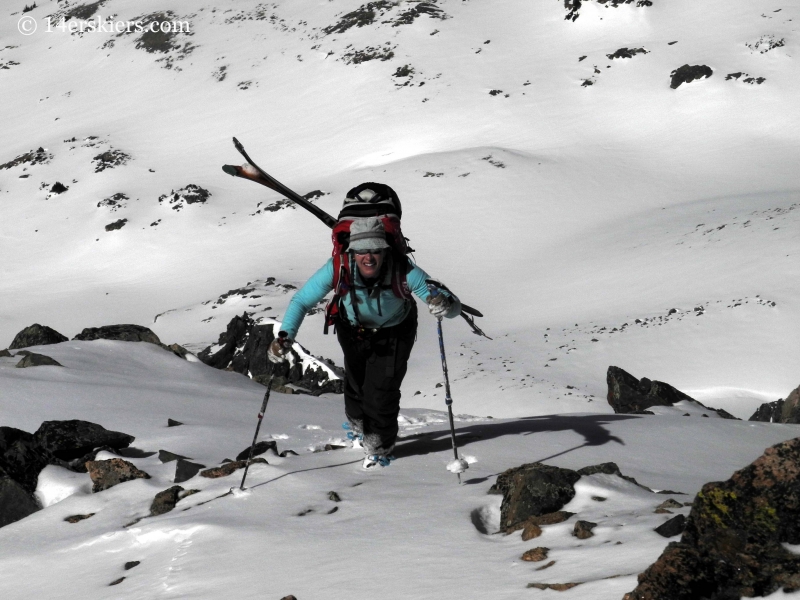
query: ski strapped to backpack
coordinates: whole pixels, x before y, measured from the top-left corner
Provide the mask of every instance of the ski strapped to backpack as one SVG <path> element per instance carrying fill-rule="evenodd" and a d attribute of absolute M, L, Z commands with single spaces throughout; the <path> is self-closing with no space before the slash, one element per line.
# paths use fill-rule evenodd
<path fill-rule="evenodd" d="M 395 262 L 395 254 L 399 255 L 397 260 L 407 266 L 406 272 L 393 266 L 391 272 L 393 276 L 397 271 L 397 280 L 392 280 L 392 290 L 397 285 L 396 295 L 410 293 L 404 279 L 410 264 L 407 254 L 413 251 L 408 248 L 407 241 L 402 235 L 399 224 L 402 213 L 398 197 L 391 191 L 397 203 L 391 207 L 397 212 L 386 212 L 386 207 L 381 206 L 384 202 L 373 203 L 353 198 L 354 202 L 346 203 L 337 219 L 313 204 L 268 174 L 251 159 L 240 142 L 234 137 L 232 143 L 248 163 L 244 165 L 225 165 L 221 168 L 226 174 L 251 180 L 275 191 L 304 208 L 333 230 L 334 262 L 337 249 L 341 250 L 349 240 L 349 227 L 353 219 L 374 216 L 380 217 L 388 234 L 387 241 L 392 247 L 391 262 Z M 482 312 L 462 303 L 462 316 L 475 334 L 491 339 L 475 324 L 474 317 L 483 317 Z M 341 263 L 334 271 L 335 284 L 340 286 L 342 281 Z M 346 268 L 350 268 L 348 253 L 338 253 L 343 255 L 342 262 L 347 261 Z M 384 211 L 375 215 L 376 210 Z"/>

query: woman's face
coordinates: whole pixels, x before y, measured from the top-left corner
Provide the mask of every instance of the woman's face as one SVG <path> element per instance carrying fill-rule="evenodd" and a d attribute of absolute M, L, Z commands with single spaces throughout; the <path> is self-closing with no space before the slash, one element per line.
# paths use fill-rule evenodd
<path fill-rule="evenodd" d="M 384 254 L 383 250 L 373 250 L 362 253 L 356 252 L 355 255 L 355 260 L 362 278 L 369 279 L 377 277 L 380 273 L 384 258 Z"/>

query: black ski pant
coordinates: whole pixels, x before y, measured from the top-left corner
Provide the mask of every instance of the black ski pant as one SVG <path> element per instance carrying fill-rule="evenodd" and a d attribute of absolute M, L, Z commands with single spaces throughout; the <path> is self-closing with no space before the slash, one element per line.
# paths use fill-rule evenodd
<path fill-rule="evenodd" d="M 344 391 L 346 416 L 355 433 L 362 433 L 364 437 L 363 445 L 369 454 L 387 454 L 391 452 L 397 439 L 401 392 L 400 387 L 407 370 L 407 363 L 416 338 L 417 324 L 416 304 L 412 304 L 413 308 L 405 320 L 396 326 L 374 330 L 364 330 L 341 320 L 337 324 L 337 336 L 344 355 L 345 381 Z"/>

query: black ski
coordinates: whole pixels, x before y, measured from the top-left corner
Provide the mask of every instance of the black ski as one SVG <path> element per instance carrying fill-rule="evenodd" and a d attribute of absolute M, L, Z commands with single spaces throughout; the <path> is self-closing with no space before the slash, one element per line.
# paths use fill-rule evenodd
<path fill-rule="evenodd" d="M 244 166 L 228 165 L 223 165 L 222 169 L 227 174 L 256 182 L 275 191 L 304 208 L 319 219 L 329 227 L 333 229 L 337 223 L 337 219 L 313 204 L 271 176 L 258 166 L 249 156 L 237 138 L 233 137 L 233 142 L 238 152 L 242 155 L 254 171 L 249 171 Z M 462 303 L 462 310 L 461 314 L 475 334 L 490 339 L 475 323 L 473 317 L 483 317 L 480 311 Z"/>
<path fill-rule="evenodd" d="M 249 165 L 255 169 L 256 173 L 248 173 L 242 166 L 225 165 L 222 167 L 225 172 L 231 175 L 245 178 L 265 186 L 277 192 L 301 206 L 315 216 L 332 229 L 337 223 L 336 219 L 275 179 L 258 166 L 249 156 L 239 141 L 234 136 L 233 141 L 236 148 L 245 159 Z"/>

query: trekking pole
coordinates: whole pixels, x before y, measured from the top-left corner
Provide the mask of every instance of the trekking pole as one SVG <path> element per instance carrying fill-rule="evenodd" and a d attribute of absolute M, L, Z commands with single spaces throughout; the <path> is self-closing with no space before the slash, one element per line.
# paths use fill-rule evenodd
<path fill-rule="evenodd" d="M 459 484 L 461 484 L 461 473 L 468 468 L 468 463 L 464 460 L 459 458 L 456 441 L 454 427 L 454 420 L 452 408 L 453 401 L 451 395 L 448 371 L 444 346 L 442 328 L 442 317 L 437 317 L 437 328 L 442 365 L 445 382 L 445 391 L 446 395 L 445 399 L 448 411 L 452 446 L 455 460 L 448 465 L 448 470 L 457 474 Z M 432 297 L 435 297 L 441 293 L 435 286 L 429 285 L 429 290 Z"/>
<path fill-rule="evenodd" d="M 256 442 L 262 422 L 267 406 L 271 390 L 272 383 L 274 378 L 274 369 L 267 384 L 267 389 L 264 396 L 260 411 L 258 415 L 258 422 L 250 449 L 245 469 L 243 475 L 240 487 L 240 490 L 244 490 L 245 481 L 249 467 L 251 463 Z"/>

